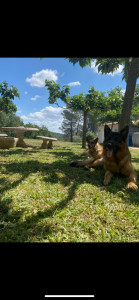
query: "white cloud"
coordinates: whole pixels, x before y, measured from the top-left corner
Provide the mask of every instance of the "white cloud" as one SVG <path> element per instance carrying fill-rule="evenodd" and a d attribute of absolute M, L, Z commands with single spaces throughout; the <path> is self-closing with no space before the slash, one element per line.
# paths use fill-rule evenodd
<path fill-rule="evenodd" d="M 24 115 L 20 116 L 20 117 L 24 122 L 24 120 L 28 120 L 28 117 Z"/>
<path fill-rule="evenodd" d="M 26 95 L 29 93 L 26 91 L 23 93 Z"/>
<path fill-rule="evenodd" d="M 45 85 L 45 81 L 46 79 L 48 80 L 52 80 L 56 81 L 58 78 L 56 74 L 57 74 L 57 70 L 46 69 L 44 70 L 39 71 L 41 72 L 36 72 L 34 75 L 33 73 L 31 78 L 26 77 L 26 82 L 30 83 L 31 86 L 42 87 L 46 86 Z"/>
<path fill-rule="evenodd" d="M 36 95 L 30 99 L 34 101 L 37 100 L 39 98 L 41 98 L 41 96 L 37 95 Z"/>
<path fill-rule="evenodd" d="M 123 65 L 119 65 L 118 69 L 112 73 L 111 71 L 111 73 L 107 73 L 107 75 L 113 76 L 121 74 L 121 73 L 123 69 Z M 102 72 L 98 72 L 98 66 L 95 66 L 95 61 L 91 62 L 91 67 L 95 73 L 102 74 Z"/>
<path fill-rule="evenodd" d="M 75 86 L 80 85 L 82 84 L 78 81 L 74 82 L 68 83 L 69 86 Z"/>
<path fill-rule="evenodd" d="M 39 126 L 45 125 L 48 129 L 49 130 L 55 132 L 61 132 L 59 128 L 61 125 L 63 120 L 63 116 L 61 114 L 63 111 L 63 109 L 59 107 L 46 106 L 46 107 L 38 112 L 30 113 L 30 114 L 26 116 L 24 115 L 20 117 L 21 119 L 27 123 L 30 122 Z"/>

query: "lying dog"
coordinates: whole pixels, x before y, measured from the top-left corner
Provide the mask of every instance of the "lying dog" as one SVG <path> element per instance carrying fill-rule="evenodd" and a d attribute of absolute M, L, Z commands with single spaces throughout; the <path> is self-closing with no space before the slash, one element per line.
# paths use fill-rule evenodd
<path fill-rule="evenodd" d="M 136 184 L 135 185 L 136 179 L 136 174 L 131 163 L 131 155 L 128 148 L 127 144 L 127 140 L 129 129 L 129 127 L 127 126 L 119 132 L 112 132 L 110 128 L 106 125 L 105 124 L 104 131 L 103 154 L 104 160 L 104 167 L 106 171 L 104 179 L 104 185 L 108 185 L 110 182 L 112 178 L 115 173 L 120 173 L 128 177 L 128 186 L 126 187 L 131 188 L 137 190 L 138 188 Z"/>
<path fill-rule="evenodd" d="M 91 167 L 95 168 L 96 167 L 103 167 L 103 158 L 102 156 L 103 150 L 102 146 L 98 143 L 98 138 L 95 139 L 88 142 L 88 150 L 85 150 L 82 154 L 81 152 L 80 156 L 87 156 L 87 159 L 86 159 L 82 161 L 72 161 L 70 164 L 70 166 L 80 167 L 82 166 L 86 168 L 87 169 L 91 168 Z"/>

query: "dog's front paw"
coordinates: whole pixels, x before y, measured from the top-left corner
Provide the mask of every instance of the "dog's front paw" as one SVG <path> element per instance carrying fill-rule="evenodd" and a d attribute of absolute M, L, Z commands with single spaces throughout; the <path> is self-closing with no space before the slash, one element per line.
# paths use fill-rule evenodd
<path fill-rule="evenodd" d="M 108 185 L 110 182 L 113 176 L 113 173 L 108 170 L 107 170 L 105 174 L 104 181 L 104 185 Z"/>
<path fill-rule="evenodd" d="M 129 182 L 127 186 L 127 188 L 134 189 L 134 190 L 138 190 L 138 186 L 133 182 Z"/>
<path fill-rule="evenodd" d="M 105 186 L 109 184 L 110 181 L 108 179 L 104 179 L 104 184 Z"/>

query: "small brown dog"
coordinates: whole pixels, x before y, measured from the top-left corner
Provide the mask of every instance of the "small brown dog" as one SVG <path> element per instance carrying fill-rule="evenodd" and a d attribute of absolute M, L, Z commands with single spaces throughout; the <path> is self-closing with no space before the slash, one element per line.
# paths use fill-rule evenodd
<path fill-rule="evenodd" d="M 127 140 L 129 129 L 128 125 L 119 132 L 112 132 L 110 128 L 106 125 L 105 124 L 104 131 L 103 154 L 104 160 L 104 167 L 106 171 L 104 179 L 104 185 L 108 185 L 110 182 L 112 178 L 115 173 L 120 173 L 128 177 L 128 186 L 126 187 L 131 188 L 137 190 L 138 188 L 136 184 L 135 185 L 136 179 L 136 174 L 131 163 L 131 155 L 128 148 L 127 144 Z"/>
<path fill-rule="evenodd" d="M 80 167 L 82 166 L 86 168 L 87 169 L 91 168 L 91 167 L 95 168 L 96 167 L 103 167 L 103 159 L 102 155 L 103 151 L 103 147 L 98 143 L 98 138 L 95 139 L 88 142 L 88 150 L 86 150 L 82 153 L 77 156 L 87 156 L 87 159 L 86 159 L 82 161 L 72 161 L 70 164 L 70 166 Z"/>

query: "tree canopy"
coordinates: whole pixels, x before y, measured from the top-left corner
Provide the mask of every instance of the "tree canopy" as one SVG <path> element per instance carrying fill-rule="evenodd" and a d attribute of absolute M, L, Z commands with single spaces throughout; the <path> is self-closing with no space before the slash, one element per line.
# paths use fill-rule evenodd
<path fill-rule="evenodd" d="M 123 75 L 123 80 L 124 78 L 127 83 L 128 76 L 133 58 L 131 57 L 115 58 L 117 57 L 111 58 L 101 58 L 97 57 L 87 58 L 81 58 L 75 57 L 67 58 L 67 57 L 65 58 L 69 60 L 74 66 L 77 62 L 83 68 L 88 65 L 91 66 L 91 62 L 95 61 L 95 66 L 98 66 L 98 72 L 100 72 L 103 74 L 113 73 L 115 71 L 119 68 L 119 65 L 123 65 L 123 71 L 122 69 Z M 139 67 L 138 69 L 137 78 L 139 77 Z"/>
<path fill-rule="evenodd" d="M 116 58 L 94 58 L 77 58 L 71 57 L 73 58 L 66 58 L 74 65 L 78 62 L 82 68 L 86 66 L 86 65 L 90 65 L 93 60 L 96 59 L 96 61 L 95 65 L 98 66 L 98 71 L 100 72 L 101 70 L 102 74 L 106 74 L 112 72 L 112 73 L 116 70 L 118 69 L 119 65 L 123 65 L 123 71 L 122 69 L 123 74 L 123 78 L 121 79 L 125 79 L 126 83 L 127 83 L 126 88 L 120 119 L 119 129 L 121 129 L 126 126 L 130 124 L 130 120 L 133 103 L 133 101 L 135 89 L 137 79 L 139 76 L 139 58 L 134 57 Z"/>
<path fill-rule="evenodd" d="M 100 108 L 99 106 L 92 111 L 93 115 L 98 117 L 98 121 L 99 123 L 114 122 L 120 122 L 120 118 L 124 97 L 122 92 L 122 88 L 121 88 L 117 86 L 115 89 L 111 89 L 110 91 L 107 91 L 107 96 L 105 96 L 104 101 L 101 102 L 101 106 Z"/>
<path fill-rule="evenodd" d="M 54 104 L 54 103 L 58 105 L 56 106 L 59 106 L 58 101 L 58 99 L 60 99 L 66 104 L 67 104 L 68 98 L 67 98 L 70 92 L 69 86 L 68 85 L 64 85 L 62 89 L 61 89 L 59 84 L 58 84 L 53 80 L 45 80 L 45 85 L 48 89 L 49 92 L 49 96 L 48 100 L 50 104 Z"/>
<path fill-rule="evenodd" d="M 123 70 L 122 68 L 123 75 L 122 79 L 125 79 L 126 83 L 127 83 L 126 88 L 120 119 L 119 129 L 121 130 L 121 129 L 130 124 L 131 113 L 133 104 L 133 101 L 136 83 L 137 79 L 139 76 L 139 57 L 124 57 L 119 58 L 119 57 L 110 58 L 90 57 L 92 58 L 84 57 L 83 58 L 77 57 L 67 57 L 64 59 L 68 59 L 74 66 L 77 62 L 83 68 L 88 65 L 91 66 L 91 61 L 92 63 L 95 59 L 96 60 L 95 65 L 98 66 L 98 72 L 102 72 L 102 74 L 106 74 L 112 72 L 112 73 L 119 68 L 120 65 L 123 65 Z"/>
<path fill-rule="evenodd" d="M 9 88 L 8 89 L 8 85 L 7 81 L 2 82 L 4 83 L 0 83 L 0 96 L 1 94 L 0 101 L 0 111 L 2 111 L 6 113 L 13 113 L 17 111 L 17 107 L 16 106 L 13 102 L 12 99 L 13 101 L 15 97 L 19 98 L 20 96 L 20 95 L 17 88 L 12 85 L 11 84 Z"/>
<path fill-rule="evenodd" d="M 95 89 L 94 87 L 90 86 L 90 88 L 88 94 L 80 93 L 79 95 L 69 96 L 70 92 L 69 85 L 64 85 L 61 89 L 59 84 L 58 84 L 53 81 L 45 80 L 45 86 L 48 87 L 49 93 L 49 97 L 48 99 L 49 103 L 54 104 L 54 103 L 58 105 L 58 101 L 59 97 L 66 105 L 66 108 L 70 108 L 74 110 L 75 111 L 82 111 L 83 113 L 84 118 L 83 123 L 83 133 L 82 146 L 84 149 L 86 142 L 86 132 L 87 118 L 87 114 L 91 109 L 98 108 L 101 110 L 103 105 L 102 102 L 104 102 L 104 94 Z"/>

